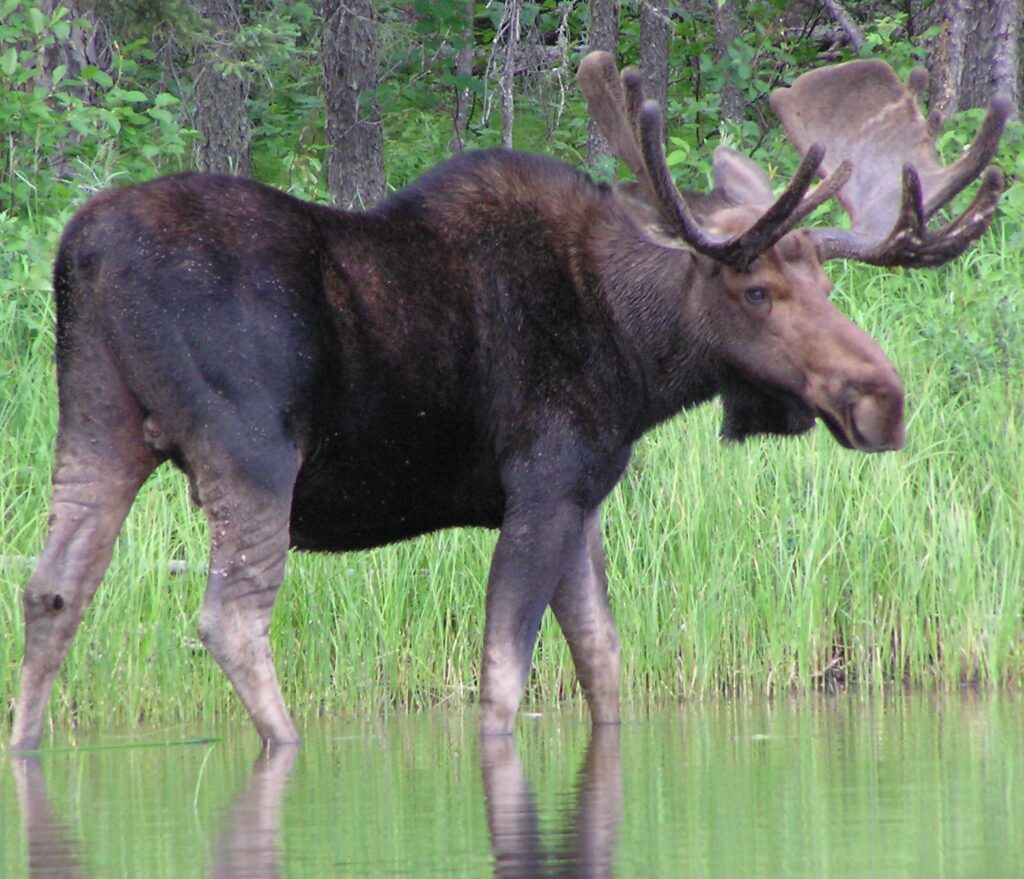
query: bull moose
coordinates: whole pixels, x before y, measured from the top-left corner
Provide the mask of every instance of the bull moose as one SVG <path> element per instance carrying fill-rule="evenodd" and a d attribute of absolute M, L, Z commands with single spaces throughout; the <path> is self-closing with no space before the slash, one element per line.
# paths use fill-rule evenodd
<path fill-rule="evenodd" d="M 1002 189 L 1000 170 L 990 166 L 1011 104 L 998 97 L 965 156 L 944 168 L 932 148 L 938 125 L 918 111 L 922 74 L 903 82 L 881 61 L 857 61 L 812 71 L 772 95 L 772 104 L 804 161 L 776 200 L 766 175 L 753 161 L 728 148 L 715 151 L 711 193 L 690 194 L 675 188 L 664 156 L 661 110 L 643 98 L 639 71 L 618 71 L 609 54 L 586 56 L 577 75 L 593 117 L 636 180 L 608 187 L 549 157 L 499 150 L 458 155 L 363 214 L 303 202 L 255 182 L 226 176 L 177 175 L 98 194 L 77 213 L 63 234 L 54 270 L 59 415 L 48 538 L 24 593 L 25 653 L 11 743 L 17 751 L 38 747 L 48 695 L 88 603 L 109 564 L 116 535 L 142 483 L 166 459 L 183 469 L 209 524 L 211 562 L 198 624 L 201 640 L 231 680 L 265 745 L 298 741 L 272 662 L 267 630 L 289 547 L 327 552 L 372 547 L 454 525 L 500 528 L 487 586 L 479 703 L 482 733 L 507 735 L 513 728 L 542 614 L 550 605 L 567 640 L 595 724 L 618 721 L 619 643 L 608 601 L 599 512 L 639 437 L 664 419 L 717 396 L 724 406 L 723 437 L 736 440 L 758 433 L 801 435 L 820 417 L 841 445 L 868 453 L 901 448 L 904 442 L 903 390 L 896 371 L 876 343 L 832 306 L 822 261 L 843 256 L 883 266 L 936 266 L 958 256 L 988 228 Z M 851 218 L 850 228 L 796 228 L 801 219 L 834 195 Z M 964 213 L 939 229 L 927 221 L 980 174 L 979 191 Z"/>

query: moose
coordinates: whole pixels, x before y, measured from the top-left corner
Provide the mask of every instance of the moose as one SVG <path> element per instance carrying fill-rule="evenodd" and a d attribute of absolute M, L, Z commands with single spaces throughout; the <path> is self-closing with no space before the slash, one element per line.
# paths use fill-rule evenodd
<path fill-rule="evenodd" d="M 232 682 L 265 746 L 299 741 L 274 669 L 267 629 L 289 549 L 335 552 L 373 547 L 451 526 L 500 528 L 487 583 L 479 703 L 481 733 L 508 734 L 513 729 L 542 615 L 550 605 L 568 642 L 594 724 L 618 722 L 619 643 L 608 598 L 600 520 L 601 503 L 622 476 L 635 442 L 658 422 L 718 396 L 723 403 L 722 437 L 803 434 L 820 418 L 841 445 L 868 453 L 899 449 L 904 443 L 903 389 L 895 368 L 872 339 L 835 309 L 822 262 L 842 256 L 881 266 L 937 266 L 963 253 L 991 223 L 1004 180 L 992 160 L 1011 104 L 999 97 L 964 156 L 944 167 L 933 149 L 939 122 L 920 113 L 921 73 L 903 82 L 884 62 L 864 60 L 813 70 L 772 95 L 771 103 L 804 160 L 778 199 L 759 165 L 730 148 L 714 152 L 712 191 L 686 194 L 673 184 L 664 152 L 662 110 L 643 97 L 640 73 L 596 52 L 583 59 L 577 77 L 593 118 L 636 180 L 608 186 L 553 158 L 498 149 L 464 154 L 443 163 L 366 213 L 309 204 L 253 181 L 186 173 L 100 193 L 80 210 L 63 233 L 54 269 L 59 410 L 48 537 L 23 596 L 25 650 L 11 743 L 14 751 L 38 748 L 49 692 L 82 617 L 110 561 L 116 536 L 141 484 L 167 459 L 182 469 L 210 527 L 208 582 L 199 615 L 199 638 Z M 796 227 L 834 195 L 851 219 L 849 228 Z M 964 213 L 935 229 L 929 220 L 980 175 L 979 190 Z"/>

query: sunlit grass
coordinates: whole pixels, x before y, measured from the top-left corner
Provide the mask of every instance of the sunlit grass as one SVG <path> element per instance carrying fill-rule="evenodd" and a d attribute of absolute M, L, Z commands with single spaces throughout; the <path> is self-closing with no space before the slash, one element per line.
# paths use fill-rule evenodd
<path fill-rule="evenodd" d="M 606 504 L 605 533 L 613 601 L 623 643 L 623 694 L 634 702 L 845 685 L 1006 686 L 1020 682 L 1024 666 L 1024 314 L 1019 289 L 1024 269 L 1020 253 L 995 234 L 960 262 L 939 272 L 888 272 L 857 266 L 830 265 L 839 306 L 877 338 L 898 366 L 908 391 L 908 444 L 900 453 L 869 457 L 843 450 L 822 429 L 798 440 L 761 439 L 726 447 L 717 440 L 719 410 L 711 405 L 667 424 L 640 443 L 628 474 Z M 484 587 L 494 533 L 468 530 L 448 532 L 377 551 L 334 557 L 292 554 L 271 631 L 286 697 L 297 712 L 381 711 L 393 706 L 461 705 L 474 698 L 482 639 Z M 241 706 L 195 636 L 206 554 L 205 522 L 189 504 L 184 478 L 167 467 L 146 485 L 123 531 L 111 566 L 55 689 L 49 716 L 53 724 L 177 721 L 240 715 Z M 7 250 L 0 311 L 0 633 L 0 706 L 13 704 L 22 647 L 19 593 L 43 544 L 56 409 L 52 362 L 52 313 L 45 265 Z M 576 695 L 571 659 L 551 619 L 542 630 L 528 699 L 545 702 Z M 45 241 L 25 244 L 33 253 L 53 247 L 53 232 Z M 188 563 L 185 575 L 169 573 L 172 559 Z"/>

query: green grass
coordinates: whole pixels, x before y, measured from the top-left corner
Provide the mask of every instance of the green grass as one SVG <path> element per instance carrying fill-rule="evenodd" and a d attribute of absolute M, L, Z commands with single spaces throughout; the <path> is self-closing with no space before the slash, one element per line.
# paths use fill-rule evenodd
<path fill-rule="evenodd" d="M 623 643 L 623 696 L 638 701 L 843 685 L 1014 686 L 1024 673 L 1024 308 L 1018 291 L 1024 270 L 1021 248 L 996 229 L 968 257 L 940 271 L 888 272 L 861 266 L 830 265 L 839 305 L 881 343 L 900 369 L 908 394 L 908 444 L 900 453 L 868 457 L 839 448 L 823 428 L 796 440 L 760 439 L 725 447 L 717 440 L 718 406 L 709 406 L 667 424 L 640 443 L 628 474 L 606 504 L 605 531 L 614 606 Z M 454 530 L 378 551 L 334 557 L 292 554 L 271 630 L 286 698 L 296 712 L 379 711 L 394 706 L 459 705 L 471 700 L 477 683 L 486 574 L 494 533 Z M 80 631 L 51 699 L 50 723 L 160 723 L 239 716 L 241 706 L 195 636 L 206 552 L 205 522 L 189 503 L 183 477 L 165 467 L 145 486 L 122 533 L 111 568 Z M 48 266 L 59 222 L 34 233 L 8 220 L 8 242 L 0 256 L 0 671 L 0 709 L 13 705 L 22 646 L 19 593 L 43 542 L 56 411 Z M 571 660 L 553 621 L 544 621 L 528 699 L 547 701 L 576 696 Z M 191 570 L 180 577 L 167 572 L 170 559 L 185 560 Z"/>

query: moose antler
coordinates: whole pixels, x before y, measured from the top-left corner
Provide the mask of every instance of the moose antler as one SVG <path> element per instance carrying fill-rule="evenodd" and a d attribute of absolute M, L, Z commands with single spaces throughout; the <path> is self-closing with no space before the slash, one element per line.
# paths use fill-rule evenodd
<path fill-rule="evenodd" d="M 613 151 L 633 172 L 641 189 L 658 208 L 684 241 L 697 251 L 742 272 L 814 209 L 834 195 L 850 176 L 849 163 L 841 163 L 808 197 L 804 197 L 823 159 L 824 147 L 811 145 L 789 186 L 752 226 L 739 235 L 725 235 L 703 228 L 695 218 L 685 198 L 673 182 L 663 149 L 663 122 L 661 110 L 656 102 L 643 100 L 642 81 L 639 71 L 628 67 L 619 75 L 611 54 L 593 51 L 582 60 L 577 77 L 591 114 Z"/>
<path fill-rule="evenodd" d="M 808 229 L 818 245 L 821 258 L 849 257 L 877 265 L 915 267 L 940 265 L 958 256 L 988 228 L 1003 187 L 1003 175 L 996 166 L 986 169 L 977 195 L 961 216 L 937 230 L 928 230 L 927 221 L 979 175 L 994 155 L 1013 104 L 1001 95 L 992 99 L 984 122 L 967 152 L 950 166 L 941 166 L 932 144 L 942 122 L 936 113 L 925 120 L 917 105 L 928 81 L 924 69 L 913 70 L 905 85 L 885 62 L 874 60 L 857 60 L 804 73 L 789 87 L 775 90 L 769 99 L 789 138 L 801 153 L 810 154 L 820 142 L 829 147 L 819 170 L 824 175 L 844 161 L 852 162 L 852 176 L 837 196 L 851 220 L 851 229 Z"/>

